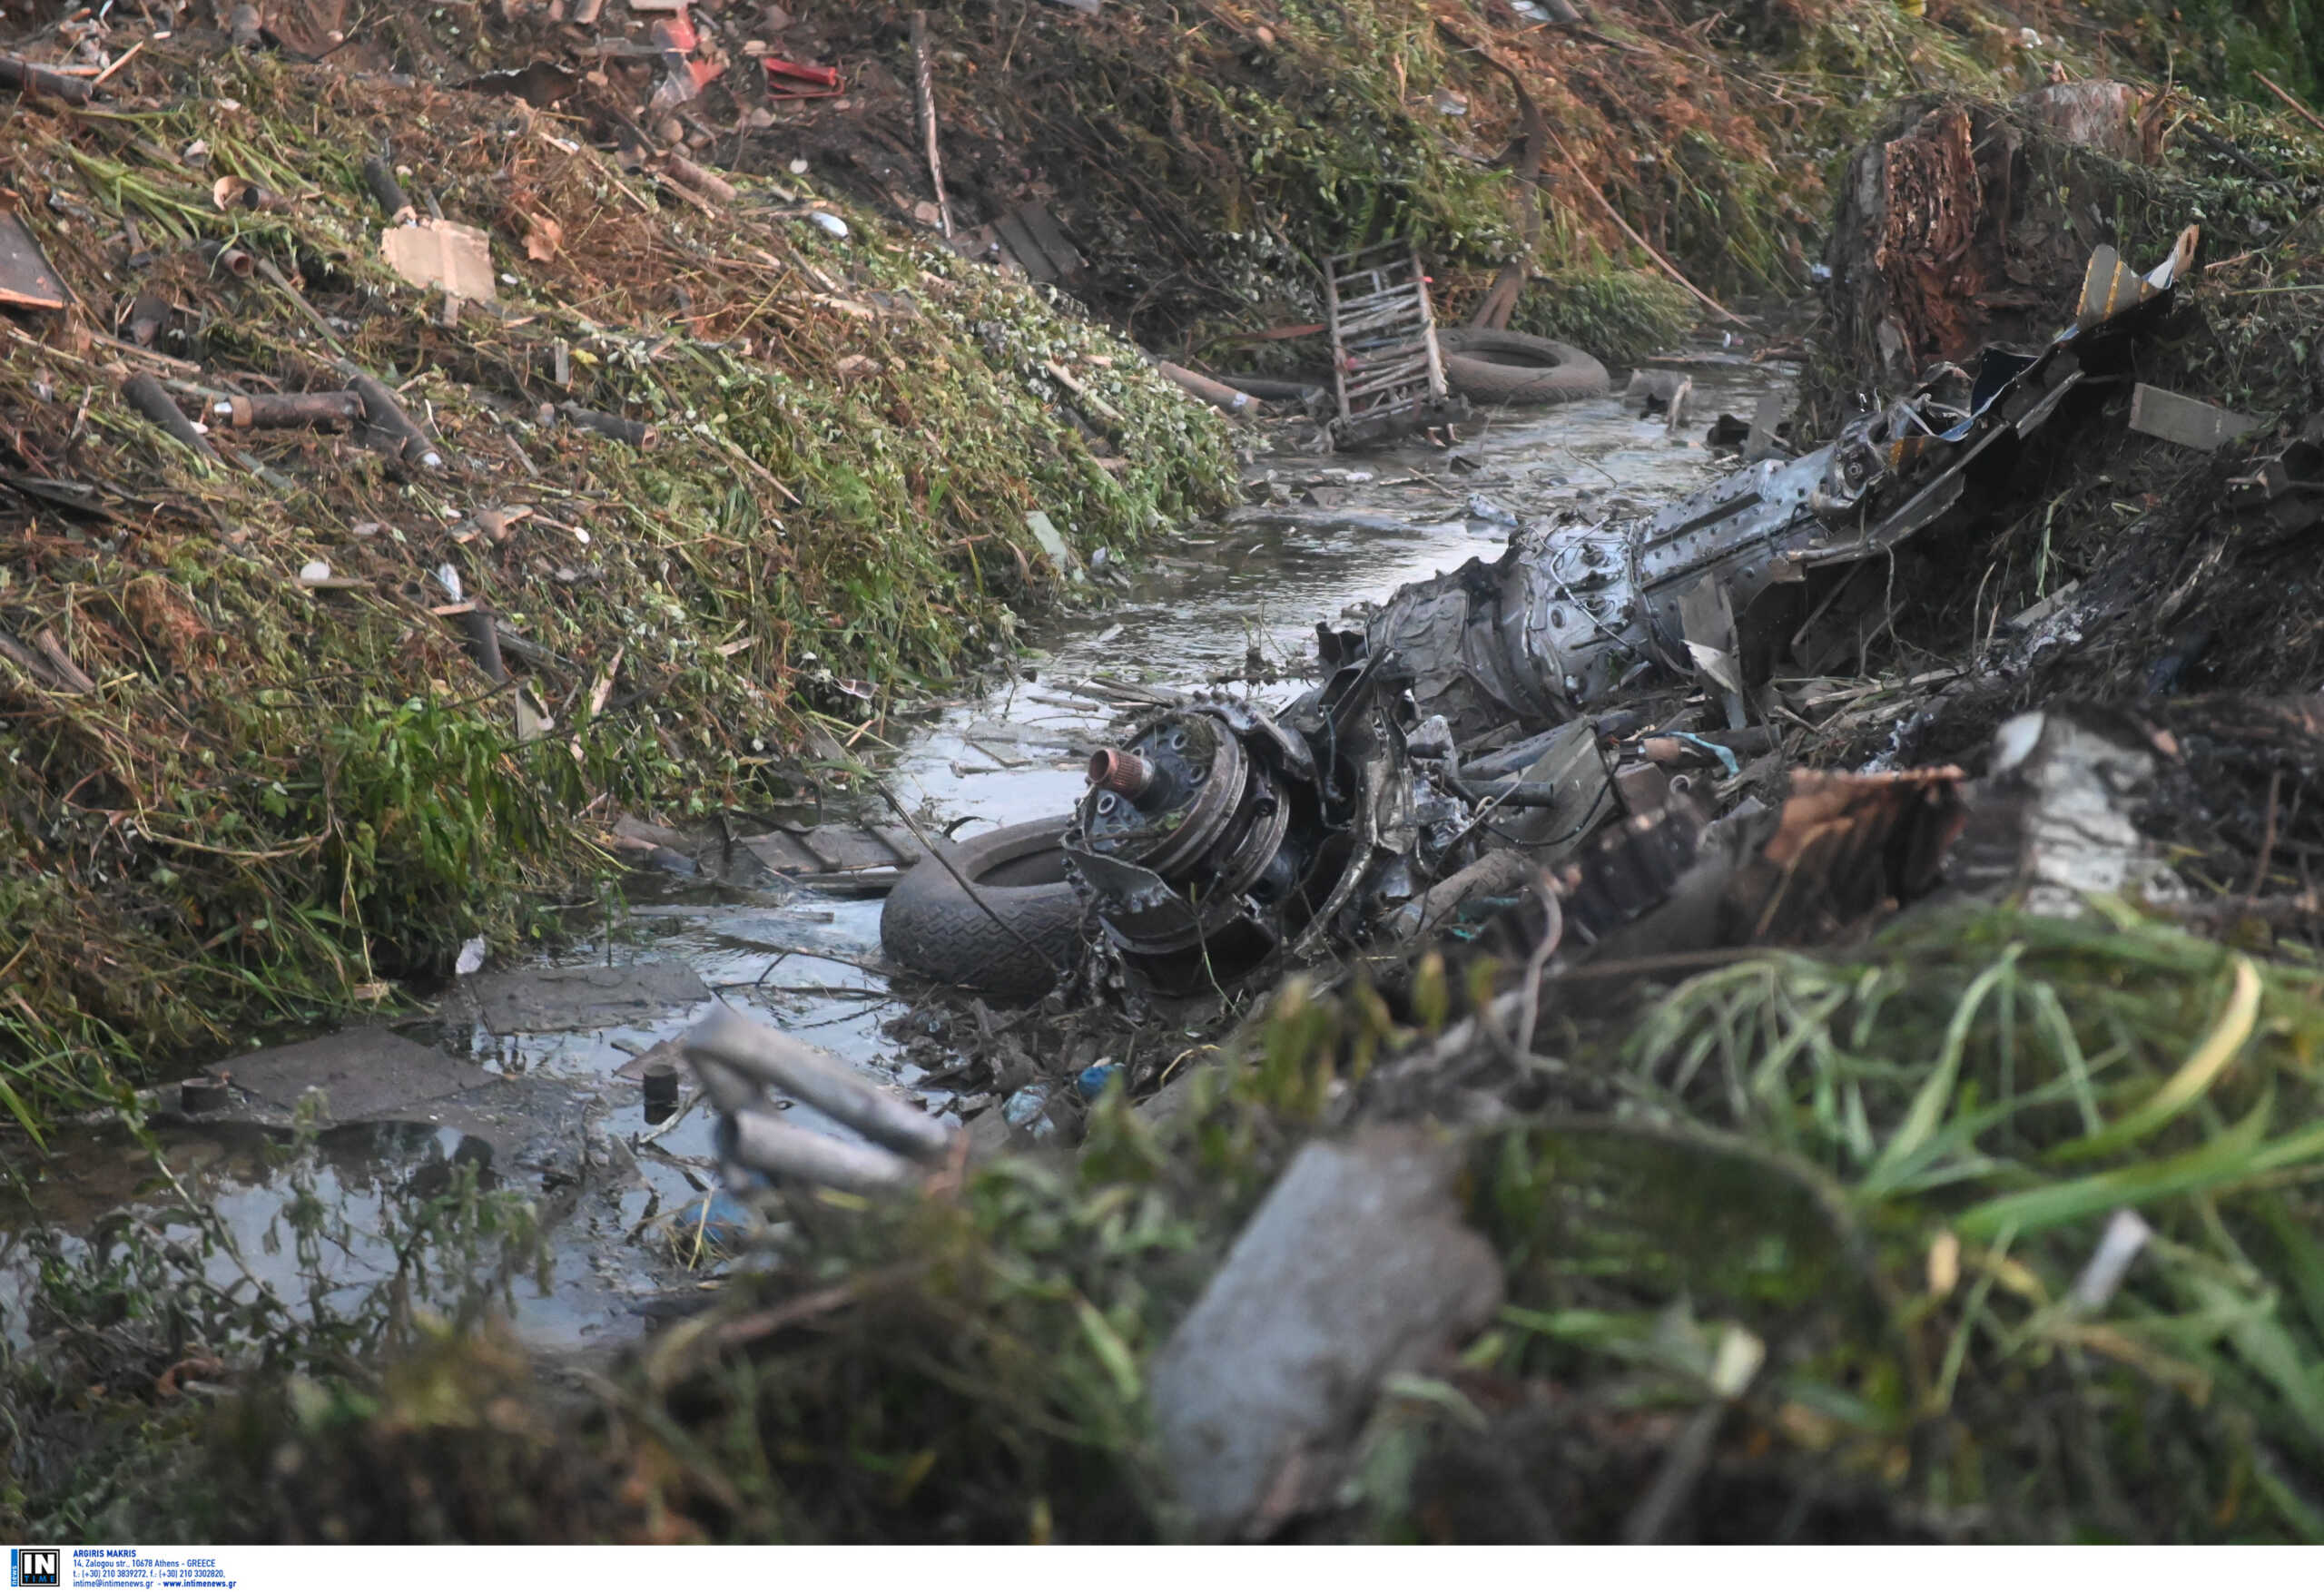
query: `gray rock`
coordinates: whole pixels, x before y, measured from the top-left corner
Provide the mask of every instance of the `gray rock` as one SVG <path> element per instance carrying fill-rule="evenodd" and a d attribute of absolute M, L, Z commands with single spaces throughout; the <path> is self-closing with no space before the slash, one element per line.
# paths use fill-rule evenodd
<path fill-rule="evenodd" d="M 1154 1362 L 1150 1384 L 1157 1428 L 1178 1498 L 1203 1538 L 1265 1535 L 1290 1515 L 1328 1495 L 1384 1378 L 1426 1363 L 1488 1322 L 1502 1299 L 1502 1268 L 1488 1244 L 1462 1225 L 1452 1193 L 1457 1155 L 1413 1129 L 1372 1129 L 1344 1144 L 1314 1143 L 1303 1149 L 1236 1241 L 1221 1269 Z"/>

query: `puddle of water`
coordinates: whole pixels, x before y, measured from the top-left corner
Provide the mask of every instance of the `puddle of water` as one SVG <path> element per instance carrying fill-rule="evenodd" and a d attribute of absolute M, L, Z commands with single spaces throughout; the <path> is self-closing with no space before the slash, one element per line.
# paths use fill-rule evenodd
<path fill-rule="evenodd" d="M 1183 689 L 1243 676 L 1251 647 L 1285 677 L 1249 689 L 1277 706 L 1304 690 L 1317 623 L 1468 560 L 1499 556 L 1509 526 L 1468 512 L 1474 496 L 1527 520 L 1571 507 L 1593 516 L 1689 492 L 1732 467 L 1700 446 L 1701 432 L 1720 410 L 1744 414 L 1787 378 L 1771 369 L 1697 367 L 1694 415 L 1679 439 L 1611 399 L 1495 417 L 1450 455 L 1422 445 L 1361 457 L 1270 457 L 1250 473 L 1298 491 L 1319 486 L 1331 505 L 1248 511 L 1159 549 L 1127 593 L 1047 624 L 1033 675 L 952 705 L 910 727 L 891 764 L 891 787 L 905 802 L 1000 825 L 1065 811 L 1084 789 L 1083 765 L 1118 711 L 1063 688 L 1095 673 Z M 550 1231 L 548 1282 L 515 1282 L 515 1324 L 537 1343 L 568 1347 L 623 1337 L 640 1329 L 637 1305 L 697 1281 L 672 1259 L 666 1219 L 717 1179 L 713 1114 L 696 1108 L 672 1124 L 648 1121 L 639 1084 L 621 1071 L 646 1050 L 682 1033 L 707 1008 L 699 1003 L 572 1031 L 501 1034 L 454 1016 L 403 1032 L 488 1070 L 550 1087 L 583 1105 L 593 1165 Z M 169 1158 L 239 1236 L 254 1269 L 289 1299 L 314 1286 L 344 1302 L 393 1275 L 399 1204 L 458 1156 L 491 1155 L 489 1145 L 426 1124 L 339 1129 L 289 1164 L 261 1129 L 175 1129 Z M 613 955 L 683 959 L 718 997 L 910 1090 L 881 1027 L 896 1011 L 876 965 L 881 901 L 808 893 L 736 905 L 731 890 L 684 886 L 633 903 Z M 39 1190 L 40 1217 L 81 1247 L 108 1212 L 126 1209 L 182 1239 L 147 1184 L 151 1165 L 125 1142 L 93 1135 L 61 1148 Z M 285 1204 L 310 1194 L 346 1223 L 347 1237 L 311 1275 L 291 1245 L 265 1243 L 283 1230 Z M 32 1281 L 21 1239 L 0 1219 L 0 1288 Z M 795 1102 L 787 1120 L 847 1137 L 849 1132 Z M 578 946 L 547 965 L 580 966 L 606 959 L 604 947 Z M 540 1168 L 505 1165 L 492 1170 L 512 1180 L 535 1178 Z"/>
<path fill-rule="evenodd" d="M 33 1202 L 31 1216 L 59 1233 L 62 1256 L 75 1263 L 102 1260 L 130 1225 L 191 1261 L 201 1278 L 221 1291 L 261 1284 L 297 1312 L 347 1321 L 361 1317 L 405 1262 L 418 1208 L 450 1191 L 462 1166 L 473 1169 L 479 1189 L 489 1190 L 498 1180 L 491 1145 L 457 1130 L 420 1122 L 350 1124 L 327 1129 L 302 1147 L 285 1131 L 241 1122 L 165 1130 L 158 1136 L 165 1161 L 192 1201 L 209 1205 L 234 1238 L 239 1255 L 213 1244 L 143 1147 L 121 1129 L 80 1130 L 59 1136 L 46 1159 L 24 1167 Z M 519 1312 L 554 1337 L 580 1338 L 605 1306 L 560 1297 L 520 1278 L 514 1287 Z M 18 1210 L 0 1218 L 0 1294 L 18 1302 L 33 1299 L 40 1262 Z M 436 1277 L 423 1253 L 418 1273 L 405 1267 L 417 1302 L 451 1305 L 467 1282 Z M 21 1345 L 27 1325 L 22 1309 L 1 1311 L 0 1332 Z"/>

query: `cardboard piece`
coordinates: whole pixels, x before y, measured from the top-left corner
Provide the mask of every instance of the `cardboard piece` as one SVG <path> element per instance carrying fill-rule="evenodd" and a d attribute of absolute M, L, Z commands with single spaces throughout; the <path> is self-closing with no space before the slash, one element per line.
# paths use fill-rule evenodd
<path fill-rule="evenodd" d="M 430 218 L 412 226 L 388 229 L 381 235 L 381 251 L 389 265 L 408 282 L 421 288 L 440 288 L 456 298 L 486 302 L 495 299 L 495 279 L 487 235 L 478 228 Z"/>

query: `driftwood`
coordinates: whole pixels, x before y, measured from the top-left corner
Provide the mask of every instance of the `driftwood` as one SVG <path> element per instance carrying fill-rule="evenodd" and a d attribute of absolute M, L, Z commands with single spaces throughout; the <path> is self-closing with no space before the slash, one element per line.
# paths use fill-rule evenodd
<path fill-rule="evenodd" d="M 220 420 L 238 429 L 316 427 L 330 429 L 353 427 L 363 419 L 366 408 L 361 395 L 354 390 L 285 394 L 257 394 L 214 400 L 211 411 L 214 421 Z"/>
<path fill-rule="evenodd" d="M 123 397 L 136 411 L 165 430 L 171 436 L 211 462 L 223 462 L 207 437 L 181 409 L 151 372 L 142 372 L 128 378 L 122 387 Z"/>
<path fill-rule="evenodd" d="M 650 425 L 571 404 L 564 406 L 563 412 L 568 423 L 643 450 L 653 448 L 660 439 L 657 430 Z"/>
<path fill-rule="evenodd" d="M 362 164 L 362 173 L 368 189 L 388 217 L 391 225 L 401 225 L 416 219 L 416 211 L 402 190 L 389 162 L 380 156 L 366 157 Z"/>
<path fill-rule="evenodd" d="M 1254 404 L 1251 395 L 1166 360 L 1156 361 L 1157 370 L 1193 396 L 1230 415 L 1248 418 Z"/>
<path fill-rule="evenodd" d="M 358 370 L 350 374 L 350 385 L 361 400 L 367 443 L 401 461 L 433 470 L 444 467 L 441 454 L 408 414 L 393 392 L 374 378 Z"/>
<path fill-rule="evenodd" d="M 43 95 L 73 104 L 87 104 L 95 95 L 95 90 L 88 79 L 68 76 L 18 58 L 0 56 L 0 89 L 14 88 L 25 96 Z"/>
<path fill-rule="evenodd" d="M 915 9 L 911 16 L 911 39 L 915 63 L 915 87 L 925 152 L 942 236 L 951 238 L 954 230 L 944 182 L 932 87 L 932 69 L 925 11 Z"/>

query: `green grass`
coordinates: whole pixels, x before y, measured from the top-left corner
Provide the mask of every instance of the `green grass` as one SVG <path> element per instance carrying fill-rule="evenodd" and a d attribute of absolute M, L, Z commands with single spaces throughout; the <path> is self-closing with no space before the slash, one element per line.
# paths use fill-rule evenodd
<path fill-rule="evenodd" d="M 636 805 L 681 814 L 787 789 L 783 762 L 821 713 L 844 736 L 990 663 L 1061 589 L 1024 526 L 1039 507 L 1077 545 L 1128 555 L 1225 498 L 1232 467 L 1223 426 L 1147 370 L 1133 348 L 1041 296 L 853 214 L 845 241 L 806 224 L 797 199 L 761 191 L 714 221 L 654 197 L 547 117 L 481 97 L 446 103 L 262 57 L 202 61 L 160 45 L 128 69 L 172 90 L 165 110 L 21 118 L 4 165 L 54 263 L 105 330 L 137 286 L 182 306 L 170 379 L 337 388 L 345 358 L 390 383 L 441 434 L 452 469 L 405 477 L 352 442 L 285 432 L 219 438 L 252 450 L 274 479 L 197 462 L 113 397 L 114 354 L 54 333 L 0 368 L 28 462 L 132 496 L 134 534 L 43 519 L 41 537 L 0 560 L 0 624 L 28 640 L 47 629 L 102 683 L 88 695 L 49 693 L 0 663 L 0 1076 L 33 1122 L 271 1026 L 309 1024 L 379 997 L 383 981 L 437 971 L 472 933 L 506 947 L 555 929 L 543 902 L 592 900 L 601 857 L 580 814 Z M 350 155 L 391 138 L 414 182 L 491 234 L 502 301 L 439 325 L 440 300 L 402 284 L 378 258 L 374 211 Z M 519 745 L 510 703 L 468 661 L 438 568 L 555 662 L 517 665 L 556 730 Z M 647 452 L 534 418 L 539 404 L 569 400 L 651 422 L 664 440 Z M 291 290 L 214 270 L 192 244 L 232 236 L 282 273 Z M 237 175 L 297 197 L 284 211 L 216 211 L 214 175 Z M 1113 414 L 1077 418 L 1049 366 L 1069 367 Z M 544 261 L 521 247 L 533 215 L 561 217 L 564 248 Z M 128 218 L 156 258 L 133 282 L 114 239 Z M 294 575 L 317 558 L 360 588 L 310 594 Z M 503 537 L 478 532 L 478 510 L 522 508 Z M 299 284 L 331 323 L 320 331 L 292 296 Z M 171 152 L 208 146 L 198 172 Z"/>

